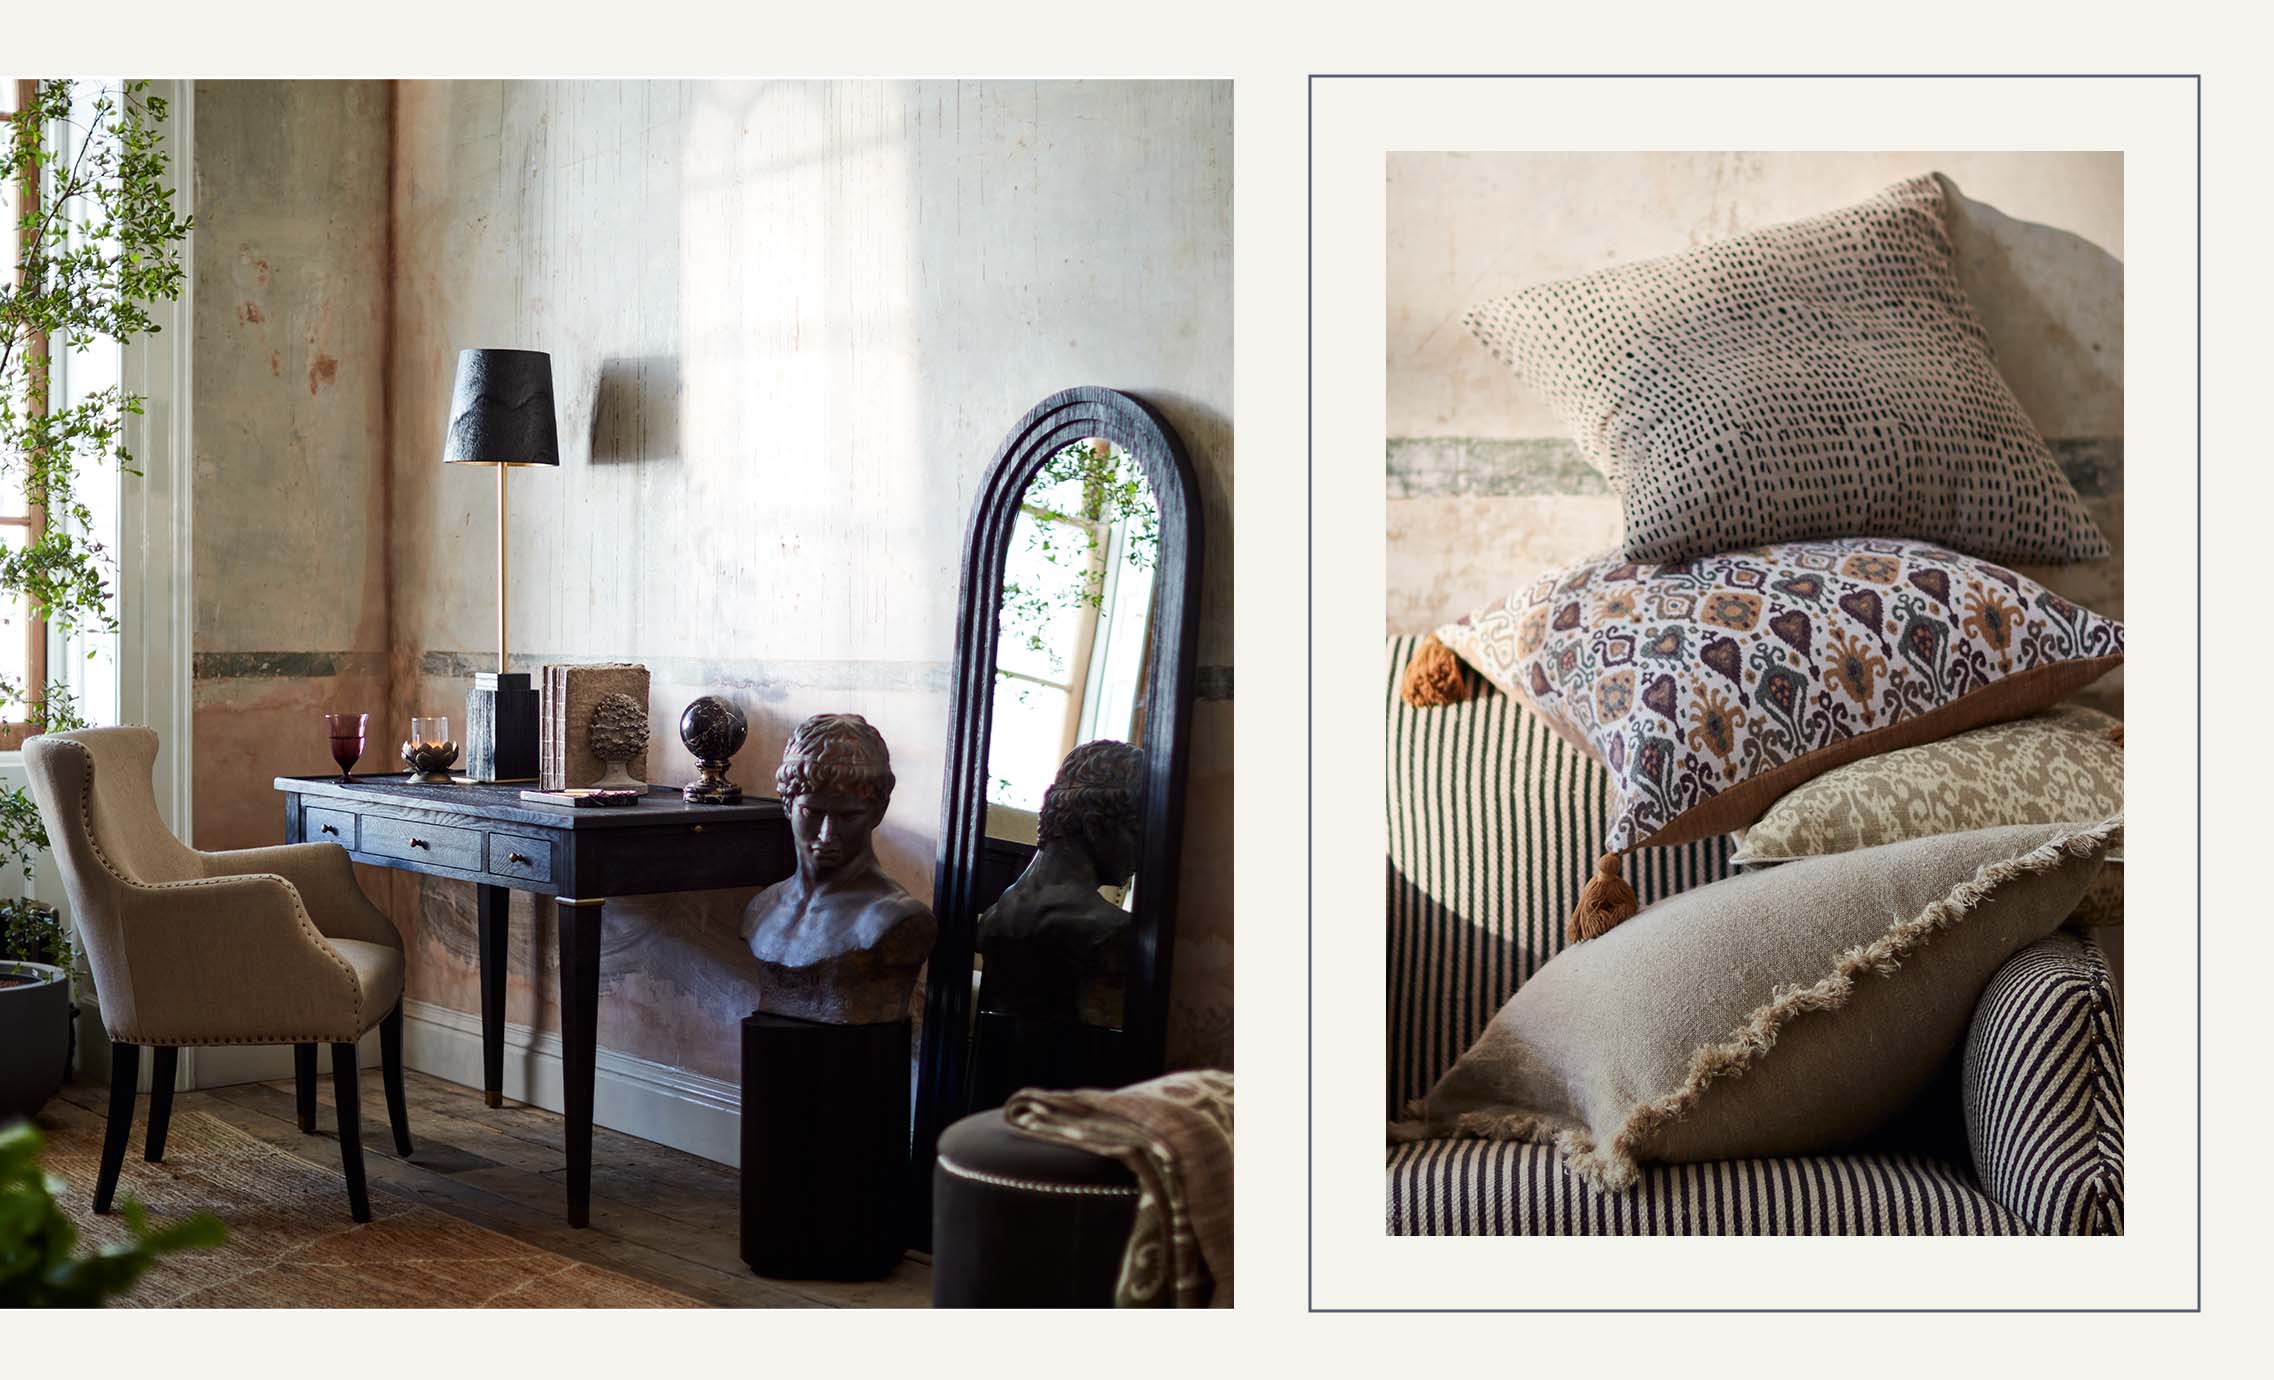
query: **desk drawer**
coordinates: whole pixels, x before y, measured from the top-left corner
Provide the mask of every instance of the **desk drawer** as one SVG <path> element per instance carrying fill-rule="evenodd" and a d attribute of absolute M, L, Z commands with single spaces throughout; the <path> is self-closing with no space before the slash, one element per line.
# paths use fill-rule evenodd
<path fill-rule="evenodd" d="M 484 835 L 480 831 L 401 820 L 373 815 L 362 817 L 360 852 L 474 871 L 482 871 Z"/>
<path fill-rule="evenodd" d="M 349 812 L 307 805 L 303 810 L 302 839 L 308 842 L 327 842 L 336 843 L 352 851 L 357 847 L 357 816 Z"/>
<path fill-rule="evenodd" d="M 487 836 L 488 872 L 494 876 L 549 882 L 552 877 L 549 842 L 541 838 L 502 833 L 494 833 Z"/>

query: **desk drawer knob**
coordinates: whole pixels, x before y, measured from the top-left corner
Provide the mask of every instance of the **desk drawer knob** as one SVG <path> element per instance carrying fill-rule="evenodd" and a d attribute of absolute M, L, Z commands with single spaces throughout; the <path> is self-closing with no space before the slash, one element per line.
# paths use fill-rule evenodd
<path fill-rule="evenodd" d="M 507 856 L 509 863 L 527 865 L 532 860 L 527 856 L 518 852 L 508 852 Z"/>
<path fill-rule="evenodd" d="M 328 824 L 324 824 L 320 826 L 320 830 L 323 834 L 337 836 L 339 831 L 336 825 Z"/>
<path fill-rule="evenodd" d="M 427 841 L 414 836 L 408 839 L 409 845 L 414 848 L 424 849 L 428 849 L 429 845 Z"/>

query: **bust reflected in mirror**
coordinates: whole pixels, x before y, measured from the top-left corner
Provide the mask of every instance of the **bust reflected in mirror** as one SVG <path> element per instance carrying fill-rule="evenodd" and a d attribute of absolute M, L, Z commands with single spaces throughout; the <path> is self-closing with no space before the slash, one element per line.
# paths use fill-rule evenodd
<path fill-rule="evenodd" d="M 838 1025 L 880 1024 L 906 1019 L 916 976 L 929 955 L 937 932 L 932 911 L 882 871 L 875 854 L 872 834 L 883 817 L 895 784 L 885 740 L 861 715 L 821 713 L 802 722 L 790 737 L 774 781 L 794 838 L 796 872 L 759 893 L 745 909 L 741 930 L 761 971 L 758 1009 L 767 1014 Z"/>
<path fill-rule="evenodd" d="M 1143 751 L 1127 743 L 1103 740 L 1083 744 L 1069 753 L 1043 798 L 1037 829 L 1037 850 L 1026 870 L 979 920 L 977 947 L 983 959 L 982 1003 L 983 1009 L 1026 1018 L 1116 1028 L 1122 1023 L 1130 921 L 1130 911 L 1103 891 L 1123 892 L 1138 865 L 1145 772 Z"/>

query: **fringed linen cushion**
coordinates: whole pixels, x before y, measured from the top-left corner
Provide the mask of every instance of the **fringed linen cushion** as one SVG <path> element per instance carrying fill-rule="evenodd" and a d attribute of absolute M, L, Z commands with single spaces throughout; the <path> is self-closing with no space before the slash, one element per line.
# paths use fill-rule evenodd
<path fill-rule="evenodd" d="M 1885 1124 L 1914 1099 L 1965 1041 L 1978 996 L 2008 955 L 2058 929 L 2121 836 L 2120 819 L 2093 825 L 2030 825 L 1943 835 L 1792 863 L 1689 891 L 1652 907 L 1601 938 L 1563 951 L 1516 994 L 1392 1138 L 1408 1141 L 1456 1134 L 1557 1145 L 1568 1167 L 1592 1184 L 1614 1191 L 1631 1186 L 1644 1162 L 1688 1163 L 1739 1156 L 1799 1154 L 1850 1144 Z"/>

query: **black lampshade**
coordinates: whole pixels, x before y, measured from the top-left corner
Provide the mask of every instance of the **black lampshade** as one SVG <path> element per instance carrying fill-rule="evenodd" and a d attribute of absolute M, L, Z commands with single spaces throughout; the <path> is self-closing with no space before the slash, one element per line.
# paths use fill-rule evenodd
<path fill-rule="evenodd" d="M 467 349 L 460 352 L 443 457 L 446 463 L 559 465 L 559 457 L 550 358 L 547 352 L 511 349 Z"/>

